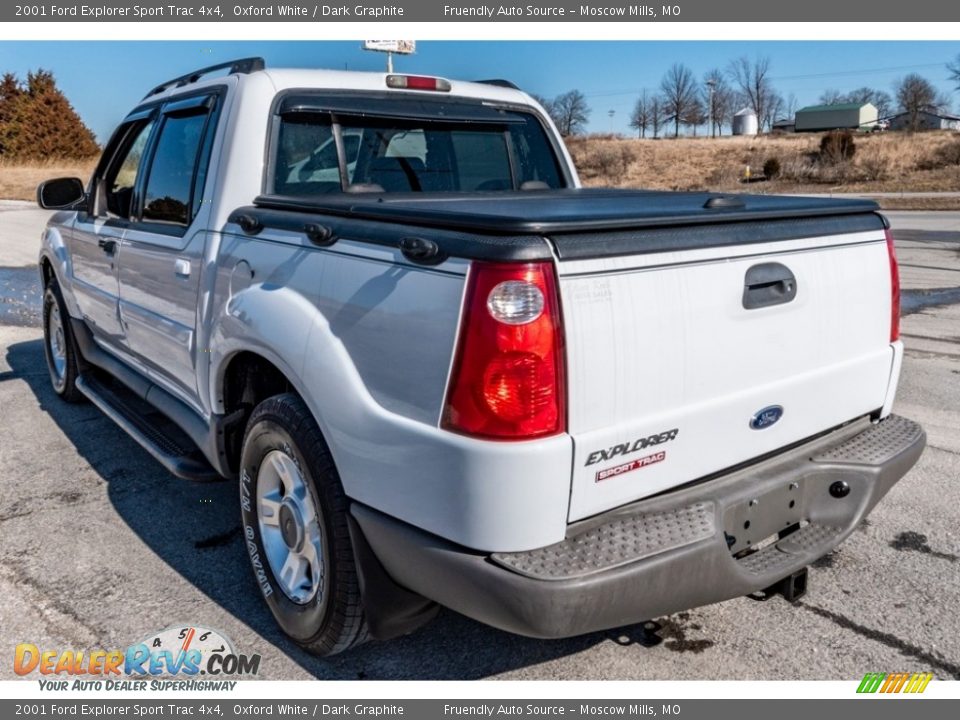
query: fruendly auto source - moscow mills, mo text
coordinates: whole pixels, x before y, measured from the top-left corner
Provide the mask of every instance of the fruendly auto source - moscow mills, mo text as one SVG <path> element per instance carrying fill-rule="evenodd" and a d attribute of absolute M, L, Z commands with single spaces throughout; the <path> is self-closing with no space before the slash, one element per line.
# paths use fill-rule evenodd
<path fill-rule="evenodd" d="M 624 17 L 632 17 L 654 19 L 660 16 L 679 16 L 681 11 L 680 5 L 664 5 L 659 8 L 643 5 L 603 6 L 585 4 L 571 6 L 526 4 L 528 5 L 486 5 L 465 7 L 445 5 L 443 9 L 444 16 L 449 17 L 473 18 L 536 17 L 546 18 L 557 17 L 609 17 L 613 18 Z"/>

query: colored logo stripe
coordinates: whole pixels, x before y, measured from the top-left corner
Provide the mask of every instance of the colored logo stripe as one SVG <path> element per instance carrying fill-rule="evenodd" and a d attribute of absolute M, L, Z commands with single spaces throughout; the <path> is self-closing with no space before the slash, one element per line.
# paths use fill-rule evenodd
<path fill-rule="evenodd" d="M 905 691 L 909 693 L 922 693 L 932 678 L 932 673 L 921 673 L 919 674 L 915 674 Z"/>
<path fill-rule="evenodd" d="M 856 692 L 868 694 L 875 693 L 922 693 L 932 678 L 932 673 L 867 673 L 862 680 Z"/>

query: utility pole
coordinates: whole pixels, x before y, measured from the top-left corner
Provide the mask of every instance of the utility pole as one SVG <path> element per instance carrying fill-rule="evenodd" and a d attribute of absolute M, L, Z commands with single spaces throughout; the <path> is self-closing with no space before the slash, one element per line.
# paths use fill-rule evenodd
<path fill-rule="evenodd" d="M 613 118 L 615 114 L 615 110 L 611 109 L 608 111 L 608 115 L 610 119 L 610 131 L 612 135 L 613 133 Z"/>
<path fill-rule="evenodd" d="M 714 79 L 710 79 L 706 83 L 709 89 L 708 113 L 711 135 L 711 137 L 715 138 L 714 110 L 714 93 L 716 82 Z"/>

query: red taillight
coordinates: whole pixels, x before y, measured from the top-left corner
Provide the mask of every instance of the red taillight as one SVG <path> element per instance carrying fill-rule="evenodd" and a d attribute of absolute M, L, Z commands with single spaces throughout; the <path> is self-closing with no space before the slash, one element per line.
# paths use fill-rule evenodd
<path fill-rule="evenodd" d="M 896 255 L 893 235 L 888 228 L 886 232 L 886 240 L 888 253 L 891 285 L 891 308 L 890 341 L 893 342 L 898 340 L 900 336 L 900 285 L 898 265 Z"/>
<path fill-rule="evenodd" d="M 400 75 L 386 75 L 386 82 L 387 86 L 394 89 L 406 89 L 448 92 L 452 89 L 450 83 L 447 79 L 425 76 Z"/>
<path fill-rule="evenodd" d="M 476 262 L 470 269 L 458 344 L 442 422 L 444 428 L 468 435 L 503 440 L 520 440 L 561 433 L 565 428 L 565 390 L 562 329 L 555 274 L 551 263 L 502 264 Z"/>

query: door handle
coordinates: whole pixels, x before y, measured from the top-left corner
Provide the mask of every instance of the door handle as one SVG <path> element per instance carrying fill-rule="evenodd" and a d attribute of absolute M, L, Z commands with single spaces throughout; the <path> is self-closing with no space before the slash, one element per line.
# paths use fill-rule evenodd
<path fill-rule="evenodd" d="M 186 278 L 190 276 L 191 272 L 191 265 L 188 259 L 181 258 L 175 259 L 174 268 L 174 272 L 177 276 Z"/>
<path fill-rule="evenodd" d="M 742 303 L 745 309 L 754 309 L 788 303 L 796 297 L 797 289 L 797 281 L 791 270 L 781 263 L 772 262 L 758 264 L 749 268 L 745 275 Z"/>
<path fill-rule="evenodd" d="M 98 247 L 102 250 L 108 255 L 112 255 L 115 253 L 117 246 L 117 241 L 112 239 L 102 239 L 102 238 L 98 240 Z"/>

